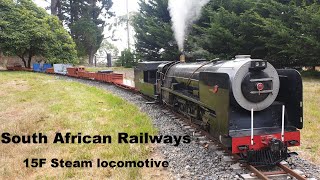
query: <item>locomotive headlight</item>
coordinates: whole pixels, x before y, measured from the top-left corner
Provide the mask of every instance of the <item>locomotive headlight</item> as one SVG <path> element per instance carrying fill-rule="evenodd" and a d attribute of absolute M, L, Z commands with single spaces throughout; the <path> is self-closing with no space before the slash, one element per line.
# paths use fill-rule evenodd
<path fill-rule="evenodd" d="M 266 61 L 252 61 L 251 63 L 250 70 L 257 71 L 262 70 L 266 68 L 267 68 L 267 64 Z"/>

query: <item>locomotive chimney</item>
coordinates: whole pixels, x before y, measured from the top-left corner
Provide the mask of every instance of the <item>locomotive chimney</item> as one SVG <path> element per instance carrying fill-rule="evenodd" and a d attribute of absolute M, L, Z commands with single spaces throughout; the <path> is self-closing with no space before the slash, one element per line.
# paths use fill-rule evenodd
<path fill-rule="evenodd" d="M 182 48 L 180 58 L 180 62 L 185 63 L 186 59 L 185 61 L 186 56 L 185 58 L 185 53 L 183 49 Z"/>

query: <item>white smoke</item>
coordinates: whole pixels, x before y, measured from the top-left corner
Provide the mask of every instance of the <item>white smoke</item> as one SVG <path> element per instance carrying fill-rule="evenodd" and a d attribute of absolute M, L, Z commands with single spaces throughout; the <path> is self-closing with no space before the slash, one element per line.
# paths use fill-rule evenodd
<path fill-rule="evenodd" d="M 172 24 L 172 28 L 174 32 L 175 38 L 177 42 L 179 48 L 181 51 L 184 47 L 184 40 L 187 34 L 189 26 L 195 21 L 198 19 L 201 14 L 201 10 L 203 6 L 207 4 L 210 0 L 169 0 L 168 7 L 168 9 L 170 12 Z"/>

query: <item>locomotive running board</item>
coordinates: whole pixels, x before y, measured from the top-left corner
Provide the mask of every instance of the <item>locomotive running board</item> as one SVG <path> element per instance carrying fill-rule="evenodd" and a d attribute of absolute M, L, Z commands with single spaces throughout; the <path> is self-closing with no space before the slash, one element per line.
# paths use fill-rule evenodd
<path fill-rule="evenodd" d="M 162 87 L 161 86 L 161 90 L 167 91 L 175 95 L 179 96 L 192 102 L 200 105 L 209 109 L 212 109 L 209 107 L 205 104 L 201 102 L 187 96 L 180 93 L 174 91 L 168 88 Z"/>

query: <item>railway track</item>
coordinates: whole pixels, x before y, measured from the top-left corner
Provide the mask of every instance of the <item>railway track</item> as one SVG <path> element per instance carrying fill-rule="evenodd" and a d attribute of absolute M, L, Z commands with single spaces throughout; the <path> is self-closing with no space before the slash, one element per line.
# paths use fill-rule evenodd
<path fill-rule="evenodd" d="M 170 109 L 166 106 L 162 106 L 164 113 L 170 117 L 179 121 L 182 126 L 188 131 L 201 137 L 199 143 L 207 148 L 210 146 L 217 146 L 218 150 L 222 150 L 227 156 L 228 161 L 234 164 L 239 162 L 240 167 L 244 168 L 252 172 L 248 174 L 239 174 L 244 179 L 259 179 L 263 180 L 278 179 L 286 179 L 291 178 L 289 179 L 306 180 L 316 180 L 313 178 L 307 178 L 301 171 L 292 169 L 287 166 L 285 162 L 280 163 L 275 166 L 276 170 L 264 171 L 257 167 L 247 164 L 243 164 L 238 161 L 240 158 L 239 156 L 231 155 L 231 152 L 223 146 L 213 137 L 207 132 L 202 129 L 196 124 L 193 123 L 192 120 Z"/>
<path fill-rule="evenodd" d="M 218 147 L 218 150 L 223 152 L 230 157 L 228 161 L 233 163 L 237 163 L 240 158 L 236 156 L 232 156 L 228 149 L 224 147 L 213 137 L 207 132 L 202 129 L 196 124 L 192 122 L 192 120 L 187 118 L 183 115 L 173 111 L 166 106 L 162 106 L 163 110 L 162 110 L 165 114 L 174 119 L 178 120 L 183 127 L 194 135 L 198 136 L 200 144 L 204 146 L 205 148 L 209 148 L 209 146 L 214 146 Z M 286 179 L 289 177 L 294 178 L 300 180 L 313 180 L 313 178 L 308 178 L 285 165 L 280 163 L 277 166 L 279 170 L 267 171 L 263 171 L 258 168 L 251 165 L 242 164 L 240 163 L 241 168 L 245 168 L 251 172 L 250 174 L 239 174 L 244 179 L 260 179 L 264 180 L 275 179 Z M 114 84 L 116 86 L 125 90 L 134 93 L 138 93 L 134 88 L 127 86 Z M 147 104 L 153 104 L 156 102 L 150 102 L 153 100 L 149 97 L 140 94 L 148 101 Z"/>
<path fill-rule="evenodd" d="M 284 177 L 290 177 L 294 178 L 298 180 L 305 180 L 310 179 L 312 178 L 308 178 L 292 169 L 291 169 L 287 166 L 281 163 L 277 164 L 277 165 L 280 170 L 276 171 L 270 171 L 264 172 L 255 167 L 251 165 L 247 165 L 246 168 L 252 172 L 251 176 L 254 177 L 256 177 L 263 180 L 277 179 L 277 177 L 279 178 Z M 286 179 L 288 178 L 284 178 Z"/>

